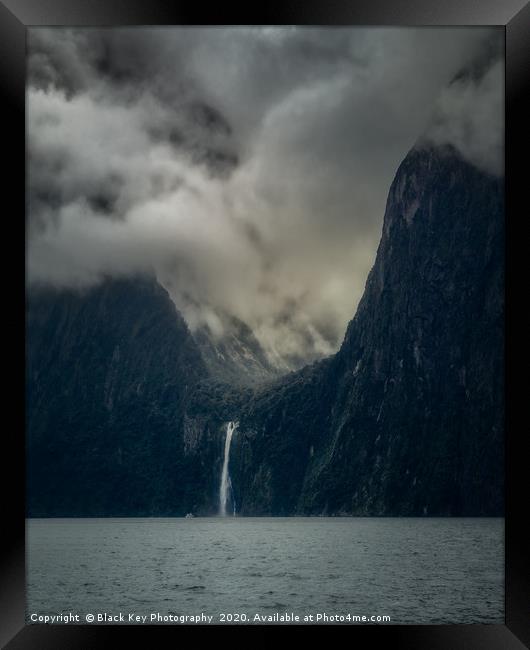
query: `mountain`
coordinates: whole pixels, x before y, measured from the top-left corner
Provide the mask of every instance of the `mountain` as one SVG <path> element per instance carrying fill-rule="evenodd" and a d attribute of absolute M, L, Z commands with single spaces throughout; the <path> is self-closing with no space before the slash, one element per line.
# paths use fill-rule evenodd
<path fill-rule="evenodd" d="M 168 513 L 185 500 L 192 467 L 182 467 L 181 441 L 184 428 L 184 404 L 192 386 L 208 375 L 201 355 L 185 323 L 165 291 L 154 279 L 139 277 L 126 280 L 109 280 L 83 292 L 30 288 L 27 299 L 26 400 L 28 512 L 33 516 L 116 515 Z"/>
<path fill-rule="evenodd" d="M 500 515 L 503 511 L 503 306 L 504 230 L 503 181 L 468 164 L 453 149 L 416 147 L 404 159 L 390 188 L 380 245 L 355 317 L 349 324 L 341 349 L 335 356 L 292 375 L 250 400 L 241 414 L 239 431 L 233 442 L 232 479 L 241 513 L 284 514 L 433 515 Z"/>
<path fill-rule="evenodd" d="M 248 325 L 236 317 L 224 315 L 222 319 L 223 329 L 223 335 L 216 335 L 206 324 L 201 326 L 194 331 L 193 336 L 200 350 L 207 368 L 211 376 L 222 382 L 237 386 L 256 386 L 280 376 L 281 371 L 270 363 L 264 350 Z"/>
<path fill-rule="evenodd" d="M 232 440 L 229 471 L 238 512 L 245 515 L 342 514 L 369 515 L 499 515 L 503 513 L 503 309 L 504 228 L 503 181 L 465 162 L 454 149 L 417 146 L 411 150 L 397 171 L 388 196 L 381 242 L 360 303 L 337 354 L 282 377 L 274 377 L 251 331 L 239 322 L 230 324 L 234 339 L 214 339 L 209 331 L 192 335 L 164 289 L 152 279 L 109 280 L 85 292 L 30 289 L 28 296 L 27 329 L 27 478 L 28 512 L 31 516 L 162 516 L 216 513 L 227 422 L 240 421 Z M 245 387 L 239 376 L 245 367 L 250 376 Z"/>

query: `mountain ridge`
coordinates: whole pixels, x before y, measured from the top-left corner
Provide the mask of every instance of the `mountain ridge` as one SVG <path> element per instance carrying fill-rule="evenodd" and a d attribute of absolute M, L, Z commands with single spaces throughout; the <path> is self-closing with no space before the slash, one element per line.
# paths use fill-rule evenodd
<path fill-rule="evenodd" d="M 240 515 L 344 514 L 353 515 L 499 515 L 503 513 L 503 180 L 476 169 L 450 148 L 415 146 L 399 166 L 389 192 L 380 244 L 364 292 L 338 353 L 260 386 L 234 387 L 216 378 L 188 329 L 178 340 L 191 364 L 189 377 L 180 373 L 169 393 L 158 387 L 138 412 L 133 391 L 127 391 L 122 412 L 132 410 L 126 424 L 134 429 L 144 468 L 139 483 L 151 498 L 119 504 L 112 502 L 118 442 L 102 478 L 89 455 L 81 461 L 90 481 L 101 481 L 99 501 L 91 502 L 81 483 L 69 511 L 58 507 L 59 483 L 51 491 L 45 487 L 44 475 L 58 463 L 41 442 L 44 430 L 64 443 L 72 435 L 63 465 L 77 462 L 90 446 L 88 430 L 80 441 L 68 404 L 58 432 L 39 420 L 40 406 L 29 403 L 29 514 L 103 514 L 132 513 L 136 516 L 216 513 L 226 423 L 232 419 L 241 422 L 231 444 L 230 475 Z M 102 437 L 108 426 L 115 437 L 128 439 L 128 428 L 100 414 L 106 412 L 98 407 L 94 430 Z M 155 461 L 148 450 L 150 420 L 145 414 L 155 411 L 161 454 Z M 35 358 L 42 374 L 51 364 L 38 348 L 35 320 L 29 328 Z M 166 352 L 154 338 L 150 352 L 155 368 Z M 135 299 L 136 310 L 128 312 L 132 323 L 143 318 L 141 305 Z M 108 375 L 97 380 L 99 388 L 113 382 Z M 167 292 L 158 295 L 167 305 Z M 104 333 L 109 323 L 99 324 Z"/>
<path fill-rule="evenodd" d="M 255 437 L 270 437 L 257 464 L 272 474 L 269 483 L 278 486 L 257 498 L 253 471 L 239 478 L 245 486 L 238 500 L 245 509 L 245 494 L 252 494 L 250 509 L 262 507 L 282 510 L 288 468 L 296 464 L 298 469 L 290 481 L 299 483 L 286 510 L 307 514 L 341 513 L 362 514 L 502 514 L 503 502 L 503 181 L 480 171 L 461 159 L 453 149 L 414 148 L 400 166 L 390 189 L 381 242 L 361 300 L 338 353 L 313 369 L 307 385 L 283 389 L 286 397 L 264 407 L 255 400 L 239 428 L 249 427 Z M 267 461 L 268 454 L 277 444 L 288 457 L 284 475 L 276 470 L 279 460 Z M 296 444 L 278 440 L 281 431 L 295 427 Z M 309 426 L 296 424 L 301 404 L 310 411 Z M 474 318 L 475 311 L 482 314 L 482 320 Z M 422 462 L 422 453 L 431 463 Z"/>

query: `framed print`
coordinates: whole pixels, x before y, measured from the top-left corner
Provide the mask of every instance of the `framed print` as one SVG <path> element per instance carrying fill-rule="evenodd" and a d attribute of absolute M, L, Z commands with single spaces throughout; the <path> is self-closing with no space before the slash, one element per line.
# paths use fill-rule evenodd
<path fill-rule="evenodd" d="M 524 364 L 516 340 L 517 319 L 508 318 L 512 281 L 522 277 L 511 244 L 525 185 L 518 155 L 524 151 L 530 12 L 526 3 L 374 3 L 304 3 L 240 13 L 224 8 L 209 15 L 189 6 L 152 3 L 13 2 L 2 1 L 2 81 L 8 139 L 9 240 L 21 258 L 5 276 L 24 325 L 12 376 L 21 411 L 6 439 L 8 464 L 17 474 L 5 488 L 9 545 L 2 562 L 2 642 L 8 647 L 104 647 L 130 634 L 148 640 L 191 630 L 348 627 L 354 639 L 406 648 L 521 648 L 529 642 L 527 553 L 521 521 L 527 489 L 522 430 L 513 417 L 524 388 L 511 379 L 516 363 Z"/>

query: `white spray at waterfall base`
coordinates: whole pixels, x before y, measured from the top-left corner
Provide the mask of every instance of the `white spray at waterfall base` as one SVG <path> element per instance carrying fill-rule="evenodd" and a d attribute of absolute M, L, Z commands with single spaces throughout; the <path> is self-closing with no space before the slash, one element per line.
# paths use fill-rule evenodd
<path fill-rule="evenodd" d="M 229 489 L 231 489 L 231 481 L 228 471 L 231 441 L 233 434 L 239 423 L 231 421 L 227 424 L 224 452 L 224 458 L 220 484 L 219 499 L 219 516 L 226 516 L 226 512 L 229 493 Z M 233 514 L 235 515 L 235 501 Z"/>

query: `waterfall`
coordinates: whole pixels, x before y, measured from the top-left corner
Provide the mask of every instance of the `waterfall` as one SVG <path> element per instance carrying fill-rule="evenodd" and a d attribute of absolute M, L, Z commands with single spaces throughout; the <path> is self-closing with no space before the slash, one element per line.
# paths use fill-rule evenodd
<path fill-rule="evenodd" d="M 219 496 L 219 512 L 220 516 L 226 516 L 226 513 L 229 491 L 231 491 L 231 481 L 228 471 L 230 451 L 230 447 L 233 433 L 238 426 L 238 422 L 231 422 L 228 423 L 226 431 L 226 436 L 224 450 L 224 459 L 221 477 Z M 233 498 L 234 506 L 233 514 L 235 515 L 235 502 Z"/>

